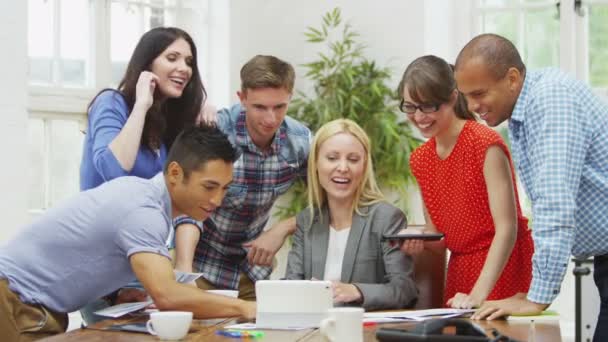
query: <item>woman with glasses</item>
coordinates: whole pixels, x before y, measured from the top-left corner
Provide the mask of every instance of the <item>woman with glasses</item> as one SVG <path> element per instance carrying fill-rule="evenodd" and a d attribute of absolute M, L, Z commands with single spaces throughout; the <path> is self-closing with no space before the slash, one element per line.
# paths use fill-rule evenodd
<path fill-rule="evenodd" d="M 421 233 L 444 233 L 444 240 L 438 241 L 406 240 L 400 250 L 409 255 L 416 255 L 426 248 L 432 250 L 447 248 L 451 253 L 448 268 L 444 298 L 446 305 L 456 308 L 470 308 L 479 306 L 483 301 L 510 297 L 519 293 L 527 293 L 531 279 L 531 259 L 533 252 L 533 245 L 527 219 L 523 216 L 519 203 L 513 166 L 508 148 L 499 134 L 493 130 L 477 122 L 474 115 L 467 108 L 466 99 L 457 91 L 452 67 L 440 58 L 433 56 L 423 56 L 412 62 L 405 71 L 399 86 L 399 92 L 402 96 L 401 109 L 428 141 L 413 152 L 409 163 L 420 187 L 426 223 Z"/>

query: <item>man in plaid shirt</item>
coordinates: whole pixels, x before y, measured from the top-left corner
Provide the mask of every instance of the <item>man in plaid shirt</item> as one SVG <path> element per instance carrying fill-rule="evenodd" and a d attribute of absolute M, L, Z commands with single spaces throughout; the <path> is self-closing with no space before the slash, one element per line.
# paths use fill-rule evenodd
<path fill-rule="evenodd" d="M 200 231 L 193 225 L 181 225 L 176 232 L 176 268 L 183 270 L 190 268 L 202 273 L 204 278 L 197 281 L 197 285 L 204 289 L 239 289 L 239 298 L 255 300 L 254 281 L 269 278 L 275 253 L 279 250 L 287 236 L 295 231 L 295 218 L 289 218 L 264 231 L 272 207 L 277 197 L 287 192 L 297 179 L 305 177 L 311 136 L 310 130 L 301 123 L 286 116 L 295 81 L 295 71 L 291 65 L 275 57 L 257 55 L 241 68 L 241 90 L 237 92 L 241 103 L 217 112 L 216 122 L 218 126 L 243 153 L 234 164 L 233 180 L 220 207 L 213 212 Z"/>
<path fill-rule="evenodd" d="M 491 126 L 496 126 L 507 119 L 514 160 L 517 165 L 518 173 L 532 202 L 533 228 L 535 251 L 533 258 L 533 279 L 528 293 L 504 300 L 485 303 L 473 317 L 491 319 L 510 314 L 537 314 L 546 309 L 557 296 L 571 255 L 584 258 L 594 256 L 594 277 L 601 299 L 599 318 L 593 341 L 608 341 L 608 107 L 587 85 L 556 69 L 527 70 L 513 44 L 503 37 L 486 33 L 475 38 L 464 47 L 457 58 L 455 75 L 459 90 L 466 96 L 470 109 L 476 112 Z"/>

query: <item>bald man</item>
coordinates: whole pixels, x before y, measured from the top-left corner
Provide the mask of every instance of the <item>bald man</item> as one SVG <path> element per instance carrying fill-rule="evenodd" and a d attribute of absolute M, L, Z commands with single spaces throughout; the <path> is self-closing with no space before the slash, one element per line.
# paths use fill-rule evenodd
<path fill-rule="evenodd" d="M 511 298 L 485 302 L 473 317 L 479 319 L 492 319 L 511 314 L 538 314 L 549 306 L 558 295 L 571 254 L 584 258 L 594 256 L 594 278 L 599 291 L 602 303 L 594 341 L 608 341 L 608 105 L 593 94 L 589 86 L 556 69 L 527 70 L 515 46 L 506 38 L 492 34 L 483 34 L 470 41 L 457 56 L 455 74 L 458 89 L 467 99 L 470 110 L 476 112 L 490 126 L 496 126 L 507 120 L 512 152 L 520 178 L 532 203 L 533 233 L 535 252 L 533 259 L 533 279 L 527 294 L 519 294 Z"/>

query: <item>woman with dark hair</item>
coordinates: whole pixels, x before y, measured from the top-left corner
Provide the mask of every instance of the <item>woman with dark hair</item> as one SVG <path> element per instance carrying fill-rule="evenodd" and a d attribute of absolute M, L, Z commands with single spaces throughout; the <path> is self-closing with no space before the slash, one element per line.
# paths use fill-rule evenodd
<path fill-rule="evenodd" d="M 197 65 L 197 52 L 195 44 L 188 33 L 178 28 L 168 27 L 159 27 L 146 32 L 140 39 L 132 55 L 123 78 L 116 89 L 105 89 L 96 95 L 88 107 L 88 123 L 80 169 L 80 190 L 94 188 L 112 179 L 123 176 L 135 176 L 149 179 L 162 171 L 169 150 L 176 137 L 183 129 L 197 124 L 200 110 L 206 96 Z M 101 319 L 92 312 L 121 301 L 145 300 L 146 294 L 135 289 L 126 289 L 91 303 L 81 310 L 83 318 L 89 324 Z M 174 220 L 174 226 L 184 232 L 181 236 L 188 236 L 199 229 L 196 220 L 183 216 Z M 182 271 L 192 271 L 188 268 Z"/>
<path fill-rule="evenodd" d="M 434 56 L 423 56 L 412 62 L 406 69 L 399 87 L 402 100 L 400 108 L 428 141 L 414 151 L 410 159 L 411 169 L 420 186 L 426 223 L 422 233 L 444 233 L 444 239 L 438 242 L 424 242 L 420 240 L 408 240 L 402 246 L 402 251 L 410 255 L 417 255 L 425 248 L 431 249 L 446 248 L 451 251 L 444 297 L 447 306 L 458 308 L 470 308 L 478 306 L 486 299 L 500 299 L 527 292 L 531 279 L 531 259 L 533 252 L 533 244 L 527 222 L 520 209 L 513 165 L 508 148 L 497 132 L 477 122 L 473 113 L 468 110 L 466 100 L 457 90 L 452 67 L 442 59 Z"/>
<path fill-rule="evenodd" d="M 130 60 L 125 74 L 117 89 L 104 89 L 93 99 L 88 109 L 88 127 L 85 140 L 80 172 L 80 190 L 93 188 L 113 178 L 129 175 L 145 178 L 150 178 L 161 171 L 167 152 L 178 133 L 186 127 L 195 125 L 206 94 L 200 78 L 197 62 L 197 53 L 195 45 L 190 35 L 181 29 L 160 27 L 152 29 L 143 35 L 137 45 Z"/>

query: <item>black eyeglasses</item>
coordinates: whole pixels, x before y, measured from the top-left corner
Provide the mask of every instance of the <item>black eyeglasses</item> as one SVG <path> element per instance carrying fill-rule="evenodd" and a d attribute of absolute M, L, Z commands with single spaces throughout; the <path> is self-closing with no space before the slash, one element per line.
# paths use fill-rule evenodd
<path fill-rule="evenodd" d="M 402 98 L 400 105 L 400 110 L 405 113 L 409 115 L 413 115 L 418 110 L 419 110 L 423 113 L 428 114 L 436 112 L 439 109 L 440 105 L 438 104 L 426 104 L 416 105 L 412 103 L 408 102 L 406 102 Z"/>

